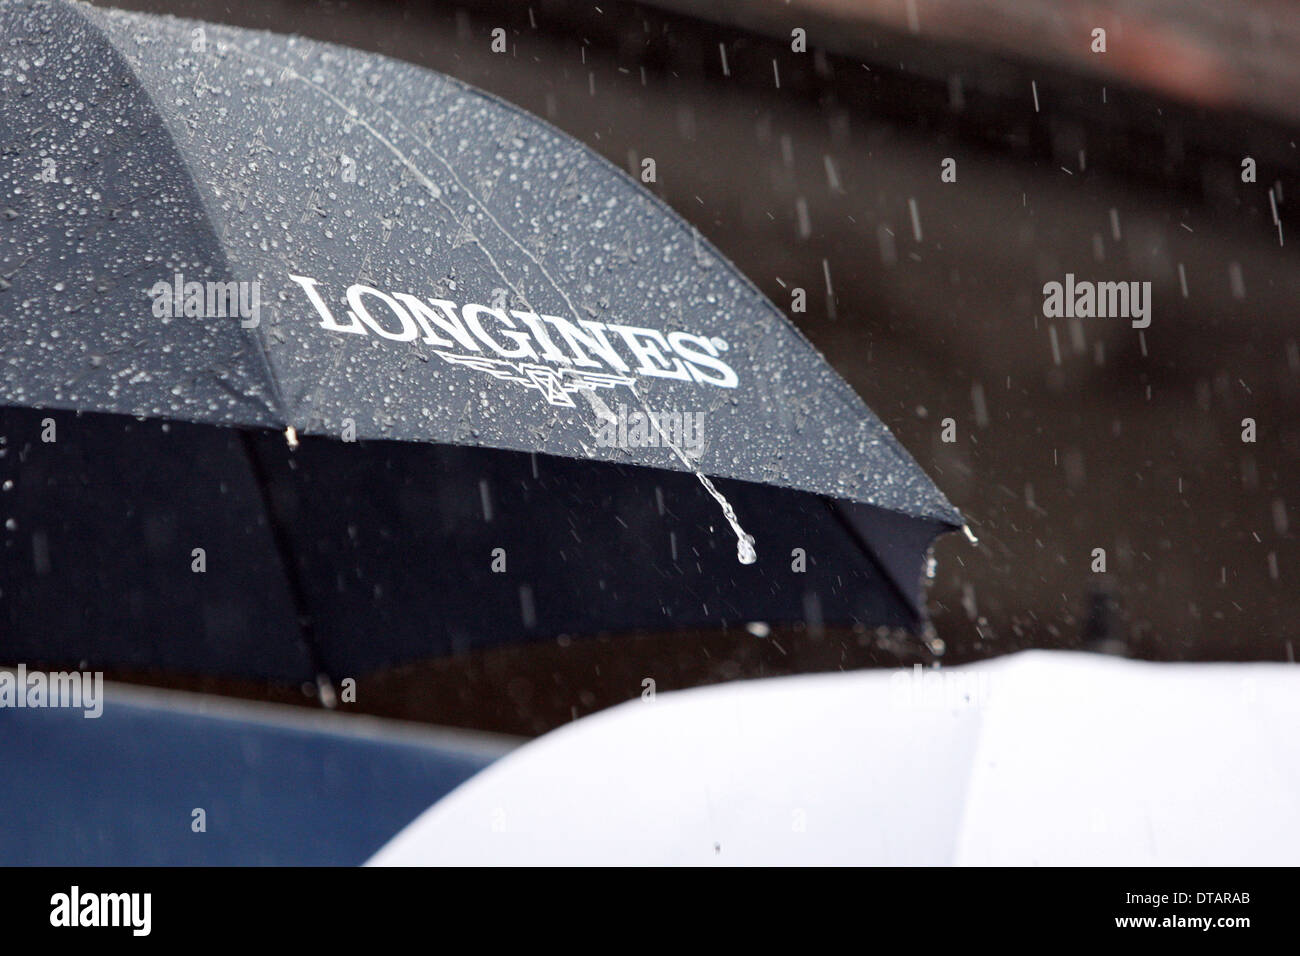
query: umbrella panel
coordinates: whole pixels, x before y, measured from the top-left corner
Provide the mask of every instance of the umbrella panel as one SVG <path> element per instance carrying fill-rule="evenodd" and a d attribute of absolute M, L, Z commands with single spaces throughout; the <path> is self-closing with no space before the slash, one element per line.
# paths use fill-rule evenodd
<path fill-rule="evenodd" d="M 718 505 L 693 476 L 675 472 L 473 447 L 307 437 L 292 451 L 281 434 L 121 416 L 0 408 L 0 522 L 0 659 L 38 664 L 261 678 L 284 681 L 355 677 L 408 662 L 512 643 L 633 630 L 744 626 L 746 622 L 854 623 L 915 628 L 918 613 L 895 579 L 908 562 L 899 555 L 940 530 L 916 523 L 902 530 L 891 514 L 791 490 L 740 482 L 716 482 L 757 544 L 758 561 L 739 564 L 735 538 Z"/>

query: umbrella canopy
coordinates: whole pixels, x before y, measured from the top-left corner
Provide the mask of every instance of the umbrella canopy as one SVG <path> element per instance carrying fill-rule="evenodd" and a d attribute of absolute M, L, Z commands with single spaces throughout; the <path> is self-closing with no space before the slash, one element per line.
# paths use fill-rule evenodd
<path fill-rule="evenodd" d="M 1293 810 L 1300 798 L 1300 744 L 1292 731 L 1300 714 L 1300 669 L 1288 664 L 1209 665 L 1141 663 L 1082 653 L 1026 652 L 968 667 L 777 678 L 666 694 L 583 718 L 511 753 L 435 804 L 374 857 L 372 864 L 625 865 L 1288 865 L 1300 852 L 1300 831 Z"/>
<path fill-rule="evenodd" d="M 359 865 L 431 803 L 513 748 L 514 740 L 392 721 L 108 683 L 99 688 L 93 708 L 0 709 L 0 759 L 10 770 L 0 791 L 0 863 L 6 866 L 277 865 Z M 194 809 L 202 809 L 205 838 L 196 837 Z"/>
<path fill-rule="evenodd" d="M 542 122 L 452 79 L 388 59 L 300 39 L 65 3 L 34 0 L 3 7 L 4 216 L 0 229 L 0 433 L 4 437 L 1 613 L 12 658 L 282 677 L 338 676 L 467 647 L 566 633 L 753 619 L 835 621 L 914 628 L 922 621 L 921 572 L 928 543 L 962 519 L 891 435 L 783 315 L 688 225 L 627 176 Z"/>

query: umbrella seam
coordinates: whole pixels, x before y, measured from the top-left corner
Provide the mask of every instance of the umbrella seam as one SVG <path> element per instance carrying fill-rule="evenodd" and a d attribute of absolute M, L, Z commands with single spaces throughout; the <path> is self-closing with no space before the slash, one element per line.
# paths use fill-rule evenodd
<path fill-rule="evenodd" d="M 858 531 L 842 512 L 837 499 L 819 496 L 835 520 L 850 538 L 858 545 L 881 576 L 909 610 L 916 616 L 918 625 L 924 625 L 927 618 L 924 602 L 914 599 L 888 569 L 864 535 Z"/>
<path fill-rule="evenodd" d="M 64 2 L 55 1 L 55 6 L 72 11 L 101 40 L 111 55 L 128 72 L 166 136 L 173 154 L 189 176 L 189 186 L 197 197 L 204 212 L 204 224 L 212 237 L 221 268 L 226 275 L 235 275 L 230 251 L 215 228 L 216 219 L 200 185 L 201 181 L 162 111 L 158 107 L 150 88 L 104 27 L 92 19 L 89 11 L 102 12 L 87 4 Z M 282 386 L 267 353 L 265 340 L 258 329 L 247 329 L 240 323 L 241 333 L 246 333 L 245 341 L 250 339 L 262 367 L 282 424 L 292 424 Z"/>

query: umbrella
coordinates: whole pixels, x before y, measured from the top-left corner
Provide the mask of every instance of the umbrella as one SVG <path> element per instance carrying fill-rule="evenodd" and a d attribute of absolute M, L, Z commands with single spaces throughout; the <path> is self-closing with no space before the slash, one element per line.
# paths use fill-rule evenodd
<path fill-rule="evenodd" d="M 1293 811 L 1300 798 L 1300 745 L 1292 731 L 1300 717 L 1299 670 L 1290 664 L 1156 664 L 1083 653 L 1033 651 L 963 667 L 771 678 L 660 695 L 583 718 L 514 751 L 433 805 L 371 860 L 376 865 L 442 864 L 1191 865 L 1289 865 L 1300 852 L 1300 830 Z"/>
<path fill-rule="evenodd" d="M 922 574 L 930 541 L 962 520 L 896 440 L 773 304 L 643 186 L 534 117 L 451 79 L 393 60 L 290 37 L 65 3 L 35 0 L 3 6 L 4 219 L 0 219 L 0 510 L 0 617 L 9 659 L 293 680 L 351 677 L 408 660 L 554 635 L 753 621 L 922 627 Z"/>
<path fill-rule="evenodd" d="M 12 769 L 0 794 L 0 864 L 14 865 L 360 865 L 425 807 L 509 750 L 512 739 L 335 713 L 106 683 L 89 720 L 81 708 L 0 709 L 0 760 Z"/>

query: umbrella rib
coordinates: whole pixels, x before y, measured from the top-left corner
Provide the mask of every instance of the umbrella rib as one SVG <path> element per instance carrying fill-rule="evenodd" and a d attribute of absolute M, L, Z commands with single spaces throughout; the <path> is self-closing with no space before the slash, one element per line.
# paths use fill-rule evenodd
<path fill-rule="evenodd" d="M 190 189 L 205 214 L 208 231 L 212 237 L 222 271 L 233 278 L 234 274 L 228 249 L 215 227 L 216 219 L 204 193 L 198 186 L 202 179 L 186 151 L 182 148 L 164 112 L 128 56 L 119 49 L 113 37 L 87 10 L 80 9 L 80 4 L 66 3 L 60 5 L 60 9 L 74 16 L 102 45 L 108 56 L 130 76 L 146 102 L 153 117 L 166 138 L 172 154 L 190 176 Z M 255 352 L 266 375 L 273 407 L 269 411 L 278 412 L 283 424 L 292 425 L 289 407 L 260 328 L 247 330 Z M 92 11 L 98 16 L 103 11 Z"/>
<path fill-rule="evenodd" d="M 254 435 L 249 431 L 241 429 L 239 433 L 243 450 L 259 492 L 268 524 L 295 610 L 300 639 L 306 649 L 323 705 L 332 707 L 334 680 L 324 661 L 324 655 L 316 638 L 305 587 L 294 554 L 288 529 L 280 514 L 271 491 L 269 477 Z"/>

